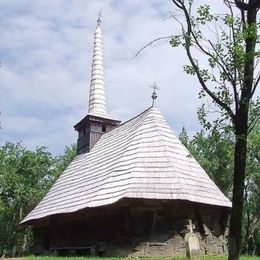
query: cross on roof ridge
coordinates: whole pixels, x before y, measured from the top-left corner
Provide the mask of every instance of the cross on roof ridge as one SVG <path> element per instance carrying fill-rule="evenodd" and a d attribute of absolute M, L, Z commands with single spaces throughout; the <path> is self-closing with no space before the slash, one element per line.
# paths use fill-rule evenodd
<path fill-rule="evenodd" d="M 155 100 L 157 99 L 158 95 L 157 94 L 157 90 L 159 90 L 160 89 L 155 81 L 152 85 L 149 86 L 153 89 L 152 97 L 151 95 L 152 99 L 152 107 L 155 107 L 156 103 Z"/>

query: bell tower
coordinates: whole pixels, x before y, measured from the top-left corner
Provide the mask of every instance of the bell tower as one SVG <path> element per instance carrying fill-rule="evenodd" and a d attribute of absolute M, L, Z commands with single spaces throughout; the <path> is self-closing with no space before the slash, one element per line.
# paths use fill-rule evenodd
<path fill-rule="evenodd" d="M 101 24 L 101 11 L 100 11 L 94 36 L 94 47 L 92 65 L 89 98 L 88 114 L 79 122 L 73 127 L 78 133 L 77 149 L 77 153 L 80 154 L 90 152 L 94 145 L 105 132 L 109 131 L 115 127 L 120 124 L 120 121 L 113 119 L 107 114 L 106 107 L 105 87 L 104 80 L 103 57 L 102 37 Z"/>

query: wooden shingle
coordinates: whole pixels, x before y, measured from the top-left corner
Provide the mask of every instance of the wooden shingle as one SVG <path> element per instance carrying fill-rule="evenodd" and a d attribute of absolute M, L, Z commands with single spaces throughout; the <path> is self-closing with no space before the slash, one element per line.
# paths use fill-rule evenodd
<path fill-rule="evenodd" d="M 56 214 L 75 212 L 84 208 L 101 206 L 114 203 L 123 198 L 139 198 L 165 200 L 187 200 L 193 202 L 227 207 L 231 207 L 231 202 L 219 189 L 170 129 L 157 108 L 151 107 L 136 117 L 104 134 L 89 153 L 78 155 L 71 163 L 42 200 L 28 215 L 22 222 L 23 223 Z"/>

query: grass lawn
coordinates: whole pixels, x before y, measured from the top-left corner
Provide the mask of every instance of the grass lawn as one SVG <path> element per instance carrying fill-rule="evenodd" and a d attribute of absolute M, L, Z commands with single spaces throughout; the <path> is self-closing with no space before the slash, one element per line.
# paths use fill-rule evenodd
<path fill-rule="evenodd" d="M 125 260 L 134 259 L 138 259 L 140 258 L 130 258 L 102 257 L 90 257 L 92 256 L 86 257 L 46 257 L 48 256 L 42 257 L 35 257 L 31 256 L 29 257 L 25 257 L 21 259 L 28 260 Z M 143 257 L 139 260 L 186 260 L 189 258 L 183 257 L 175 257 L 171 258 L 167 257 L 163 258 L 164 257 L 158 258 L 147 258 Z M 228 258 L 225 256 L 204 256 L 200 257 L 200 260 L 225 260 Z M 260 255 L 259 257 L 253 256 L 241 256 L 240 260 L 260 260 Z"/>

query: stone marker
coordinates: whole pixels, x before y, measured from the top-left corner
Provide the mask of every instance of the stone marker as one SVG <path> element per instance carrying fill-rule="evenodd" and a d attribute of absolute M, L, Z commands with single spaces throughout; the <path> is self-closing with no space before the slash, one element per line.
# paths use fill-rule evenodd
<path fill-rule="evenodd" d="M 185 237 L 187 252 L 187 256 L 191 259 L 198 259 L 200 256 L 200 250 L 199 239 L 195 233 L 193 233 L 193 228 L 195 228 L 195 226 L 193 225 L 191 220 L 189 220 L 189 225 L 188 225 L 190 233 L 188 233 Z"/>

